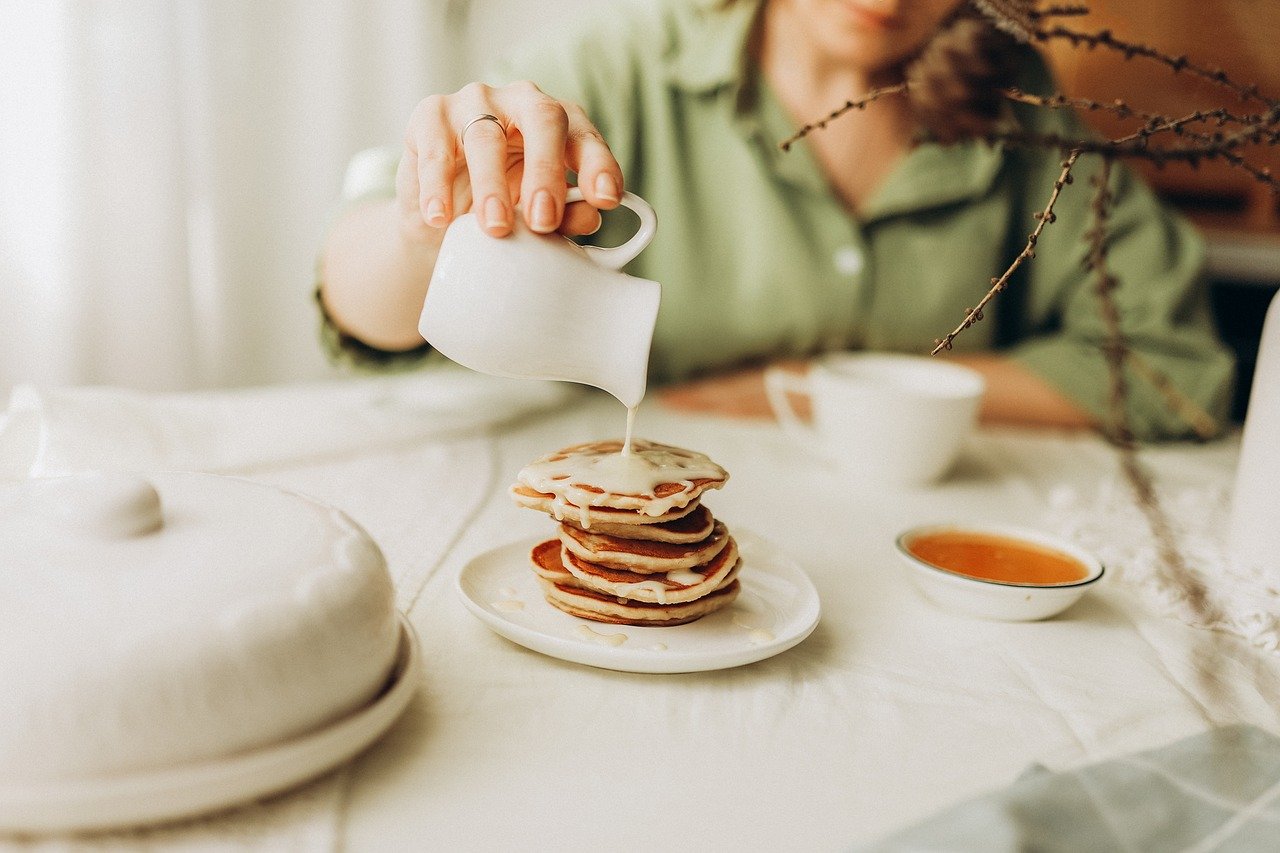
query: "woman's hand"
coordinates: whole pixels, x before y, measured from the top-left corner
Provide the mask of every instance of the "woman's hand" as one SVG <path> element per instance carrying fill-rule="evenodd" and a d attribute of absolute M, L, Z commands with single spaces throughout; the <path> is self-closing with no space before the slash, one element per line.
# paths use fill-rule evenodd
<path fill-rule="evenodd" d="M 748 419 L 774 419 L 775 415 L 769 403 L 764 384 L 764 368 L 757 367 L 702 378 L 666 388 L 659 392 L 659 400 L 669 408 L 685 412 Z M 792 360 L 776 362 L 771 366 L 799 375 L 807 371 L 806 362 Z M 808 398 L 797 397 L 791 401 L 805 420 L 809 417 Z"/>
<path fill-rule="evenodd" d="M 1069 428 L 1084 428 L 1096 426 L 1094 419 L 1076 403 L 1041 378 L 1007 357 L 993 354 L 955 355 L 948 359 L 980 372 L 987 383 L 979 418 L 985 423 Z M 753 368 L 703 378 L 666 388 L 659 392 L 659 398 L 665 406 L 680 411 L 728 417 L 774 419 L 764 387 L 763 369 Z M 808 397 L 791 396 L 792 406 L 803 421 L 812 416 Z M 798 374 L 806 373 L 808 364 L 798 361 L 781 361 L 772 366 Z"/>
<path fill-rule="evenodd" d="M 405 137 L 405 148 L 397 171 L 397 200 L 402 229 L 411 239 L 425 243 L 438 242 L 445 227 L 455 218 L 473 208 L 481 228 L 494 237 L 511 234 L 516 214 L 522 215 L 530 229 L 540 233 L 588 234 L 600 227 L 599 210 L 617 207 L 623 188 L 622 172 L 604 140 L 580 106 L 550 97 L 528 81 L 496 88 L 474 82 L 450 95 L 433 95 L 420 102 L 412 113 Z M 566 206 L 566 170 L 576 171 L 586 202 Z M 498 121 L 472 119 L 486 115 L 497 117 Z"/>

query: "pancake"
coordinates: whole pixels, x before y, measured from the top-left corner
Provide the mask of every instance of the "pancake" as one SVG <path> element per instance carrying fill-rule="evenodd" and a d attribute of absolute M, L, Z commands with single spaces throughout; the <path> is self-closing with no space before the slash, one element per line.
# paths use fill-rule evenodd
<path fill-rule="evenodd" d="M 666 604 L 689 602 L 703 596 L 720 587 L 739 564 L 738 549 L 732 537 L 726 535 L 726 544 L 710 562 L 700 566 L 663 573 L 647 574 L 609 567 L 585 561 L 566 548 L 562 550 L 563 565 L 581 585 L 609 596 L 643 602 Z"/>
<path fill-rule="evenodd" d="M 531 550 L 530 559 L 533 570 L 542 580 L 569 586 L 582 586 L 564 566 L 562 556 L 562 544 L 559 539 L 550 539 L 540 543 Z"/>
<path fill-rule="evenodd" d="M 584 531 L 562 523 L 559 538 L 567 550 L 583 560 L 599 566 L 647 574 L 663 573 L 705 565 L 716 557 L 726 546 L 729 538 L 726 526 L 717 520 L 710 535 L 701 541 L 690 544 L 681 544 L 642 540 L 607 535 L 597 532 Z"/>
<path fill-rule="evenodd" d="M 687 624 L 728 605 L 735 600 L 740 590 L 740 584 L 735 578 L 725 585 L 694 601 L 675 604 L 657 604 L 620 599 L 590 590 L 540 579 L 546 599 L 550 604 L 571 615 L 599 622 L 626 625 L 661 627 Z"/>
<path fill-rule="evenodd" d="M 631 539 L 680 544 L 696 543 L 705 540 L 713 531 L 714 519 L 709 510 L 698 502 L 683 510 L 684 515 L 669 521 L 654 523 L 624 523 L 591 519 L 590 532 Z M 579 524 L 575 513 L 570 513 L 562 520 L 563 524 L 583 529 Z M 637 513 L 632 514 L 637 517 L 651 521 L 650 517 Z"/>
<path fill-rule="evenodd" d="M 622 442 L 615 440 L 594 442 L 568 447 L 537 459 L 519 472 L 517 485 L 526 487 L 534 493 L 534 497 L 549 496 L 551 514 L 561 520 L 571 512 L 579 517 L 581 527 L 590 527 L 590 510 L 605 507 L 632 511 L 657 518 L 695 503 L 704 491 L 722 487 L 728 478 L 727 472 L 703 454 L 638 438 L 632 442 L 630 455 L 621 454 Z"/>
<path fill-rule="evenodd" d="M 626 528 L 654 527 L 680 520 L 696 511 L 700 505 L 696 502 L 683 507 L 679 507 L 657 516 L 645 514 L 634 510 L 626 510 L 607 507 L 582 507 L 558 503 L 556 495 L 540 492 L 518 483 L 510 487 L 509 492 L 515 502 L 523 507 L 544 512 L 559 521 L 572 521 L 576 526 L 587 529 L 595 529 L 598 524 L 608 525 L 611 529 Z"/>

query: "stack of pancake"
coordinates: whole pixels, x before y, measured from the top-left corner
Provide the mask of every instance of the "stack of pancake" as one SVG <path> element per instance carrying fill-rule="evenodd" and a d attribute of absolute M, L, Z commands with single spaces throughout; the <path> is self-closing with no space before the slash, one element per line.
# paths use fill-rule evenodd
<path fill-rule="evenodd" d="M 518 505 L 546 512 L 560 522 L 558 537 L 537 544 L 530 559 L 549 603 L 565 612 L 594 621 L 631 625 L 666 626 L 688 623 L 730 604 L 738 594 L 739 549 L 723 523 L 715 520 L 700 499 L 705 491 L 722 487 L 729 475 L 703 454 L 636 439 L 629 455 L 621 455 L 622 441 L 606 441 L 574 446 L 543 457 L 523 469 L 510 492 Z"/>

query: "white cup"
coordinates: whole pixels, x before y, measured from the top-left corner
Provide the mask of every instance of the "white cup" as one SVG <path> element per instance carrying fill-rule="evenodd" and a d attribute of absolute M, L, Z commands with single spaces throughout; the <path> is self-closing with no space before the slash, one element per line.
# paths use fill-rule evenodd
<path fill-rule="evenodd" d="M 924 485 L 938 480 L 954 462 L 974 426 L 985 384 L 981 375 L 971 369 L 925 357 L 875 353 L 837 353 L 818 359 L 805 377 L 774 368 L 767 370 L 764 380 L 769 403 L 786 431 L 818 454 L 870 483 L 892 485 Z M 811 398 L 813 417 L 812 427 L 798 420 L 787 394 L 807 395 Z"/>
<path fill-rule="evenodd" d="M 558 234 L 541 235 L 528 229 L 517 214 L 512 235 L 500 239 L 484 234 L 472 212 L 456 218 L 444 236 L 420 318 L 419 331 L 433 347 L 452 360 L 477 371 L 503 377 L 566 380 L 603 388 L 629 407 L 640 403 L 646 389 L 648 357 L 661 294 L 659 283 L 617 272 L 653 240 L 657 219 L 651 206 L 632 193 L 624 193 L 620 203 L 638 214 L 641 226 L 629 241 L 615 248 L 580 246 Z M 583 200 L 577 187 L 569 189 L 568 202 Z"/>

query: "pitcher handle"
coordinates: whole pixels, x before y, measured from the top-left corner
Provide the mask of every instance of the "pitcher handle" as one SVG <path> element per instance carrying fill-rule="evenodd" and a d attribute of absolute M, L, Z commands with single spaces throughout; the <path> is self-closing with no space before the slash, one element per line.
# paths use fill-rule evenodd
<path fill-rule="evenodd" d="M 640 221 L 639 229 L 628 241 L 616 247 L 583 246 L 589 257 L 599 265 L 609 269 L 619 270 L 638 255 L 653 239 L 657 226 L 656 213 L 646 201 L 630 192 L 624 192 L 620 200 L 620 205 L 629 209 L 636 213 Z M 585 200 L 581 189 L 575 186 L 567 191 L 566 203 Z"/>

